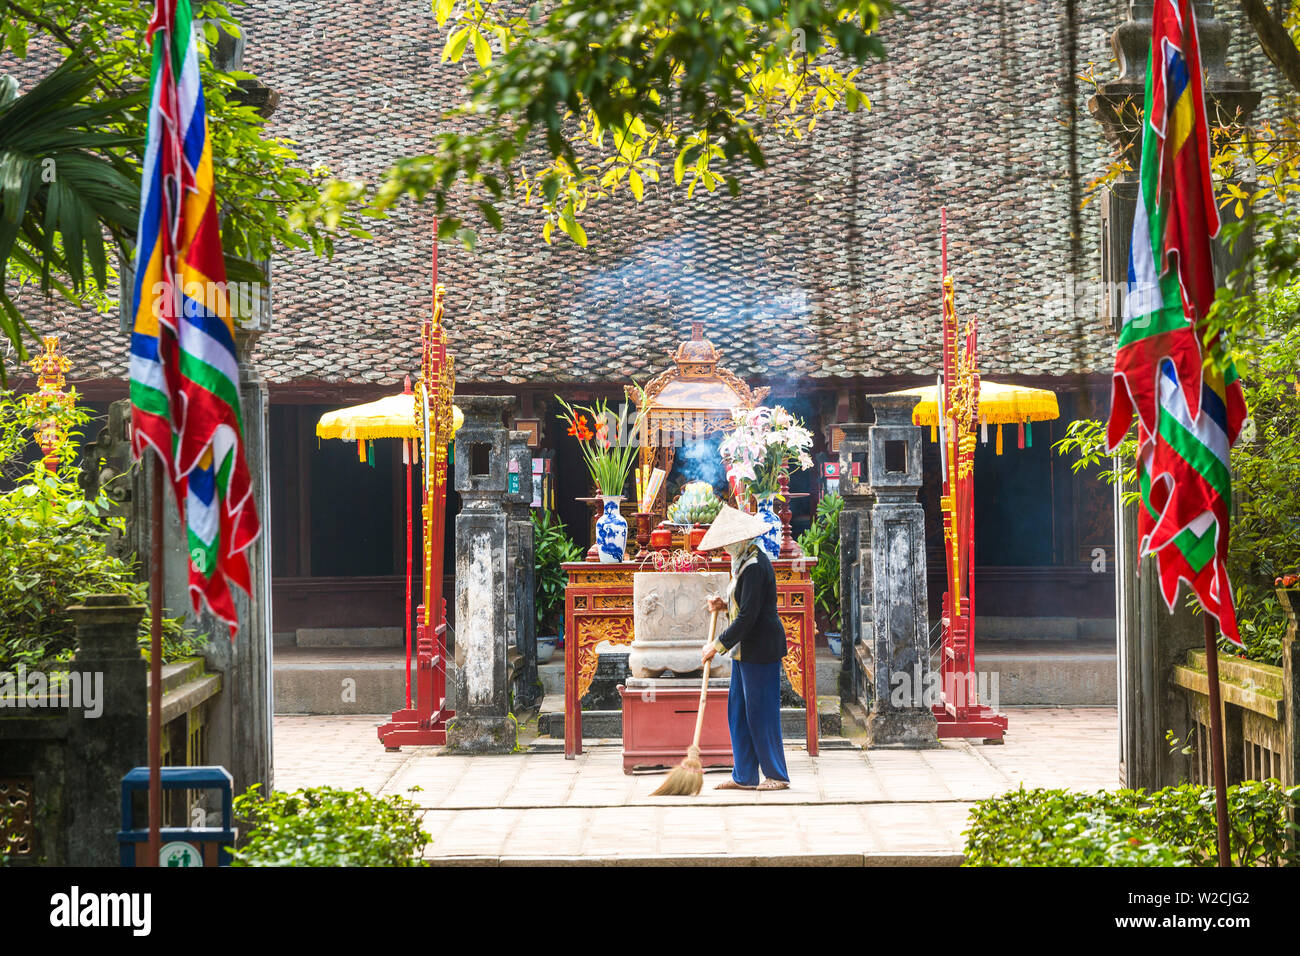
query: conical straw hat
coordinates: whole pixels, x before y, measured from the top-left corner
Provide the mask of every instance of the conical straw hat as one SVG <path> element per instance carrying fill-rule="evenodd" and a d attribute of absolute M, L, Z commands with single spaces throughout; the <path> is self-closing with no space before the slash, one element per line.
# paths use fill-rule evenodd
<path fill-rule="evenodd" d="M 760 536 L 768 530 L 767 524 L 759 517 L 747 514 L 725 504 L 711 524 L 699 545 L 699 550 L 712 550 Z"/>

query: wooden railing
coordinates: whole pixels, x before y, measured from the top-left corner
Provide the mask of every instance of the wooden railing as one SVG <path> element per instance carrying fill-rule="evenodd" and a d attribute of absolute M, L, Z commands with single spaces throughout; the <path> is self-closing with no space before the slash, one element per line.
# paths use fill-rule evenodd
<path fill-rule="evenodd" d="M 1283 666 L 1263 664 L 1220 653 L 1218 659 L 1220 695 L 1222 700 L 1225 765 L 1229 785 L 1245 780 L 1278 779 L 1285 787 L 1300 784 L 1300 722 L 1297 714 L 1300 691 L 1296 677 L 1300 664 L 1295 610 L 1298 591 L 1277 591 L 1291 619 L 1283 644 Z M 1209 705 L 1205 650 L 1191 650 L 1184 663 L 1173 668 L 1172 683 L 1183 692 L 1188 707 L 1193 783 L 1210 784 Z"/>

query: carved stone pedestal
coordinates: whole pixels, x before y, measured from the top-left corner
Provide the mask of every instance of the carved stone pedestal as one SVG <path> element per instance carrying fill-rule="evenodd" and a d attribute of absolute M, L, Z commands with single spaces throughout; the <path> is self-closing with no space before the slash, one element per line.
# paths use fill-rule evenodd
<path fill-rule="evenodd" d="M 707 639 L 710 615 L 707 606 L 709 596 L 725 594 L 729 575 L 718 572 L 639 572 L 633 578 L 634 636 L 628 661 L 632 675 L 637 678 L 678 677 L 700 671 L 700 649 Z M 724 655 L 716 655 L 711 665 L 710 677 L 728 677 L 730 672 L 730 658 Z"/>

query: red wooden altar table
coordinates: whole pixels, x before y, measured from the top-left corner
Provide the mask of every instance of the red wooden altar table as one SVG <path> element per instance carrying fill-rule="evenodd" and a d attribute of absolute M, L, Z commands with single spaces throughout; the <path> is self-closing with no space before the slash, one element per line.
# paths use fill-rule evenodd
<path fill-rule="evenodd" d="M 581 700 L 590 688 L 597 666 L 596 646 L 607 641 L 615 645 L 630 645 L 633 639 L 633 575 L 642 567 L 638 562 L 605 563 L 585 561 L 563 564 L 568 576 L 565 600 L 565 757 L 570 760 L 582 752 L 582 723 Z M 791 685 L 804 699 L 806 711 L 806 738 L 809 755 L 818 754 L 818 726 L 814 638 L 815 634 L 813 588 L 804 558 L 774 560 L 779 617 L 786 631 L 788 652 L 782 663 Z M 728 559 L 711 561 L 707 570 L 729 573 Z M 689 740 L 682 741 L 683 756 Z"/>

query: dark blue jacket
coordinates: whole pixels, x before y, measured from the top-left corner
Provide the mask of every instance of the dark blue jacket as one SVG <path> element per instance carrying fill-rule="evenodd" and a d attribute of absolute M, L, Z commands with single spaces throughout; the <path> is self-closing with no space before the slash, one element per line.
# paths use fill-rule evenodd
<path fill-rule="evenodd" d="M 787 652 L 786 636 L 777 611 L 776 581 L 773 567 L 767 555 L 760 549 L 756 561 L 743 570 L 736 585 L 735 598 L 737 609 L 736 617 L 716 639 L 729 650 L 739 643 L 739 660 L 746 663 L 769 663 L 783 658 Z"/>

